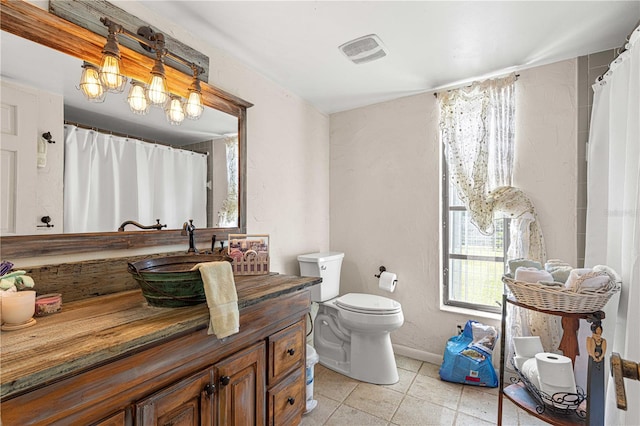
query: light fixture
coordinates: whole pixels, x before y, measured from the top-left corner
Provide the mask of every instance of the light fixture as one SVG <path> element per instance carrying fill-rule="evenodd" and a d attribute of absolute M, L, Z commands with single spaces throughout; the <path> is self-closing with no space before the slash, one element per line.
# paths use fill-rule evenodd
<path fill-rule="evenodd" d="M 120 53 L 117 38 L 115 33 L 118 29 L 119 25 L 109 21 L 109 32 L 107 37 L 107 41 L 102 50 L 103 55 L 102 57 L 100 71 L 100 79 L 104 87 L 108 91 L 118 93 L 123 91 L 127 81 L 127 79 L 120 71 Z"/>
<path fill-rule="evenodd" d="M 80 82 L 79 87 L 83 94 L 89 101 L 96 102 L 103 102 L 105 98 L 105 91 L 100 80 L 98 67 L 85 61 L 82 66 L 83 69 Z"/>
<path fill-rule="evenodd" d="M 194 69 L 194 78 L 192 83 L 189 89 L 189 95 L 187 101 L 185 105 L 185 111 L 187 118 L 195 120 L 200 118 L 202 114 L 204 108 L 202 98 L 200 83 L 196 69 Z"/>
<path fill-rule="evenodd" d="M 169 103 L 168 103 L 165 111 L 168 122 L 172 125 L 180 125 L 185 117 L 185 113 L 181 99 L 175 95 L 171 95 Z"/>
<path fill-rule="evenodd" d="M 99 20 L 108 28 L 107 40 L 102 51 L 102 60 L 100 68 L 88 63 L 83 64 L 83 71 L 79 87 L 88 100 L 98 102 L 104 100 L 106 92 L 122 92 L 128 79 L 120 72 L 121 59 L 117 35 L 122 34 L 138 42 L 146 51 L 154 53 L 156 57 L 150 73 L 151 77 L 146 87 L 142 82 L 132 80 L 127 99 L 131 112 L 138 114 L 147 114 L 150 105 L 163 107 L 168 121 L 173 125 L 178 125 L 187 117 L 191 119 L 198 119 L 202 114 L 204 108 L 199 76 L 204 72 L 203 68 L 165 49 L 165 40 L 163 34 L 154 32 L 150 27 L 140 27 L 137 34 L 132 33 L 108 18 L 104 17 Z M 164 57 L 168 57 L 189 67 L 193 73 L 193 80 L 188 89 L 188 98 L 185 102 L 178 96 L 169 93 L 166 78 L 164 63 Z"/>
<path fill-rule="evenodd" d="M 169 96 L 167 89 L 167 79 L 164 72 L 164 65 L 162 62 L 162 51 L 156 49 L 156 60 L 151 71 L 151 78 L 147 87 L 147 96 L 152 105 L 163 107 L 166 103 Z"/>
<path fill-rule="evenodd" d="M 136 114 L 144 115 L 148 113 L 150 104 L 148 99 L 146 95 L 146 89 L 143 83 L 133 80 L 131 82 L 131 87 L 128 94 L 127 101 L 129 105 L 132 112 Z"/>

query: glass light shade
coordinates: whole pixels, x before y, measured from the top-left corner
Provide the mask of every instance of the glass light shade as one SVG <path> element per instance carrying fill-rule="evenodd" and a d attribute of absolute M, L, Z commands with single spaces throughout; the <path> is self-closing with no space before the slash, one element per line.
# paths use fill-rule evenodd
<path fill-rule="evenodd" d="M 153 74 L 150 82 L 147 89 L 147 96 L 152 105 L 160 106 L 164 106 L 168 98 L 166 82 L 164 76 L 162 75 Z"/>
<path fill-rule="evenodd" d="M 137 82 L 132 82 L 127 99 L 130 108 L 133 113 L 143 115 L 148 113 L 149 109 L 149 101 L 146 96 L 144 84 Z"/>
<path fill-rule="evenodd" d="M 113 92 L 121 92 L 123 91 L 127 81 L 126 77 L 120 73 L 120 58 L 110 53 L 105 53 L 103 56 L 100 71 L 100 79 L 106 90 Z"/>
<path fill-rule="evenodd" d="M 176 97 L 171 97 L 169 104 L 166 109 L 166 117 L 169 123 L 173 125 L 177 125 L 181 124 L 185 117 L 185 114 L 182 103 L 180 99 Z"/>
<path fill-rule="evenodd" d="M 187 118 L 192 119 L 198 119 L 202 114 L 204 108 L 202 101 L 202 97 L 200 93 L 195 91 L 191 91 L 185 106 L 185 111 Z"/>
<path fill-rule="evenodd" d="M 99 78 L 99 72 L 96 66 L 89 64 L 84 64 L 79 87 L 83 94 L 89 101 L 96 102 L 100 102 L 104 101 L 106 93 Z"/>

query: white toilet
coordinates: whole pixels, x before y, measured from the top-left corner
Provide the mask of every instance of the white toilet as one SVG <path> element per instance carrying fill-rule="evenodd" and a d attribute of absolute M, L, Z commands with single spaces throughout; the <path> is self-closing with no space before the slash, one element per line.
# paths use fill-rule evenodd
<path fill-rule="evenodd" d="M 344 253 L 336 252 L 302 254 L 298 258 L 301 276 L 323 277 L 322 283 L 311 288 L 311 301 L 319 303 L 318 312 L 313 324 L 313 342 L 321 364 L 337 372 L 361 381 L 377 384 L 395 384 L 399 379 L 389 333 L 400 327 L 404 321 L 401 305 L 396 301 L 381 296 L 357 293 L 351 293 L 338 297 L 340 284 L 340 272 Z"/>

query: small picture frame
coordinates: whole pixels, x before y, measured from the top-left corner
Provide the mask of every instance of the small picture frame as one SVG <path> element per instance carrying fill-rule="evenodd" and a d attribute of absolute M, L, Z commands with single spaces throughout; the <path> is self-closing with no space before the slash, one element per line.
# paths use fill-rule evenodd
<path fill-rule="evenodd" d="M 233 259 L 232 266 L 235 275 L 260 275 L 269 273 L 269 234 L 229 234 L 226 254 Z"/>

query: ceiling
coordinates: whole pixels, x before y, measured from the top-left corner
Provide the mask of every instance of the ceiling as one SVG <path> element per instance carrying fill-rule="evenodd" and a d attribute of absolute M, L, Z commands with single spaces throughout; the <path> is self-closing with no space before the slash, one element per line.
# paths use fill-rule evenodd
<path fill-rule="evenodd" d="M 138 2 L 172 26 L 183 28 L 210 45 L 218 47 L 309 102 L 322 112 L 332 113 L 413 94 L 462 84 L 475 80 L 619 47 L 640 20 L 640 1 L 634 1 L 378 1 L 146 1 Z M 370 34 L 377 34 L 388 51 L 387 56 L 377 61 L 356 65 L 349 61 L 337 48 L 345 42 Z M 126 11 L 132 7 L 125 1 L 113 1 Z"/>

